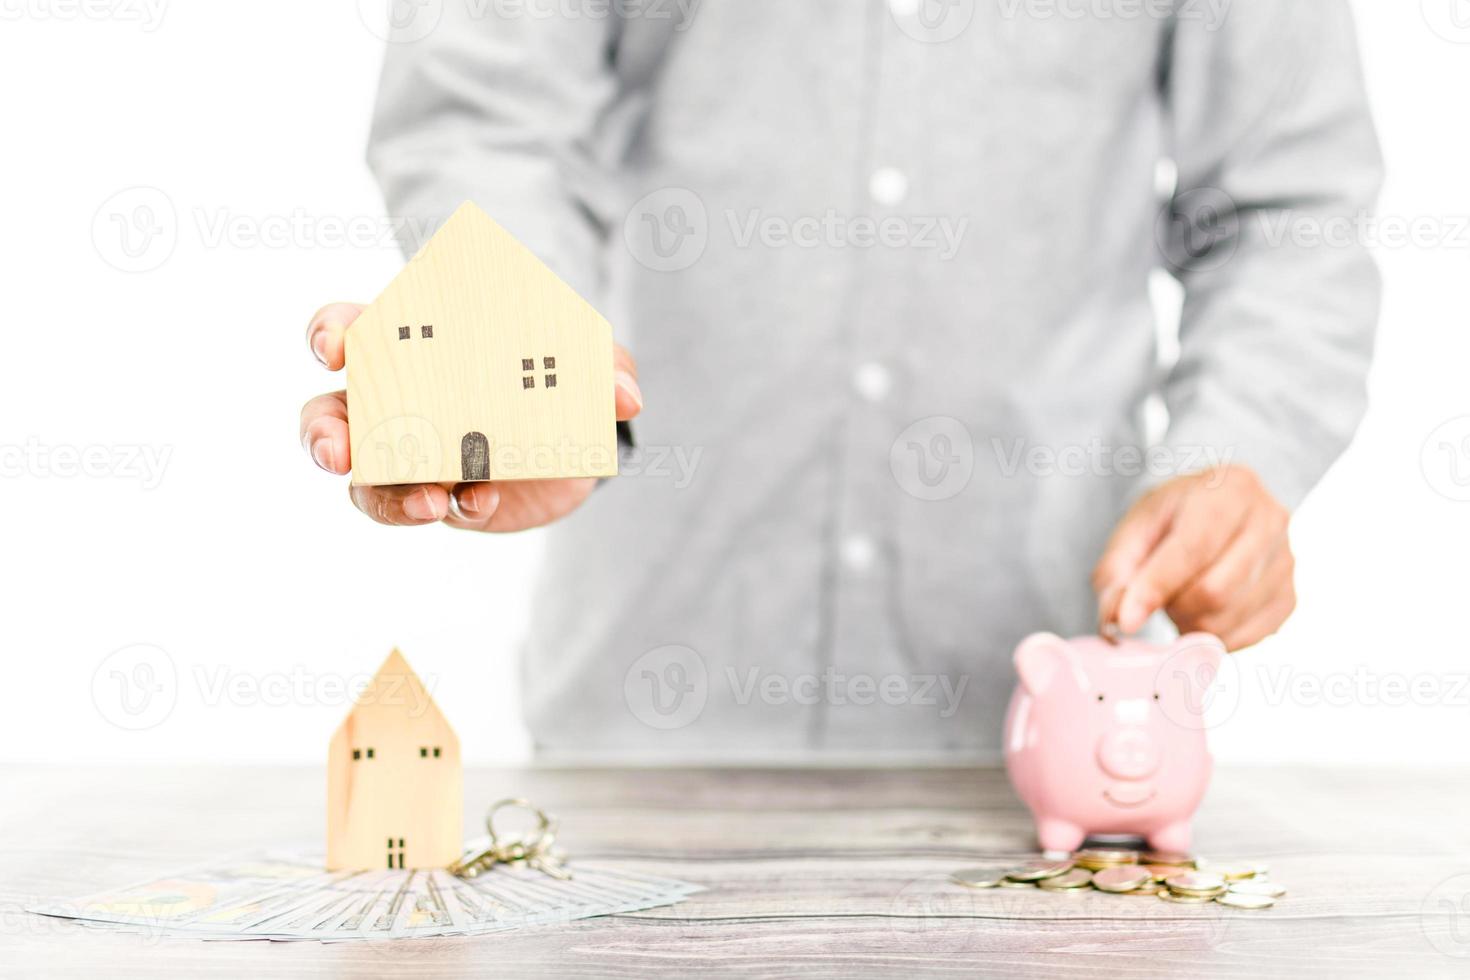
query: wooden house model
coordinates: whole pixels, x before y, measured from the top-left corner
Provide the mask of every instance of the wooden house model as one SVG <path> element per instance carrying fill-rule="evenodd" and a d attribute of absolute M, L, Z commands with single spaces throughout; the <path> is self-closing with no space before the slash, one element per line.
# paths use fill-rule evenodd
<path fill-rule="evenodd" d="M 611 476 L 617 472 L 612 329 L 605 319 L 531 252 L 472 202 L 464 202 L 345 333 L 347 392 L 353 483 L 370 485 Z"/>
<path fill-rule="evenodd" d="M 454 863 L 462 854 L 462 771 L 458 738 L 418 677 L 395 648 L 329 741 L 326 868 L 359 870 L 443 868 Z"/>

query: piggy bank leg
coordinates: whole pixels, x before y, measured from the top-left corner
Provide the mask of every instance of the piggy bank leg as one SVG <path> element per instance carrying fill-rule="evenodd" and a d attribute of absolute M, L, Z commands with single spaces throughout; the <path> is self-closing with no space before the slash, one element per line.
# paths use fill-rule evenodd
<path fill-rule="evenodd" d="M 1077 850 L 1085 839 L 1085 831 L 1077 825 L 1055 818 L 1044 818 L 1037 821 L 1037 835 L 1041 848 L 1045 851 L 1062 851 L 1071 852 Z"/>
<path fill-rule="evenodd" d="M 1150 848 L 1156 851 L 1181 853 L 1188 854 L 1191 841 L 1191 828 L 1188 821 L 1180 821 L 1160 828 L 1147 835 L 1147 840 Z"/>

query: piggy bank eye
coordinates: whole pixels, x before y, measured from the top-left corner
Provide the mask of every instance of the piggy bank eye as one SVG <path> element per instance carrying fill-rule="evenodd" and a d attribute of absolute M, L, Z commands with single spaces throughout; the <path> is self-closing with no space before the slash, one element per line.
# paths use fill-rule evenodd
<path fill-rule="evenodd" d="M 1096 699 L 1100 702 L 1104 701 L 1105 697 L 1103 693 L 1099 693 Z"/>
<path fill-rule="evenodd" d="M 1153 695 L 1153 699 L 1156 701 L 1160 700 L 1160 696 L 1158 692 L 1154 692 Z"/>

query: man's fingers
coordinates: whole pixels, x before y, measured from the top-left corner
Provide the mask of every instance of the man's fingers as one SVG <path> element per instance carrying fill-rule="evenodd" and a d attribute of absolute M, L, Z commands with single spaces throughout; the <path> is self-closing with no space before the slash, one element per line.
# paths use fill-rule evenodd
<path fill-rule="evenodd" d="M 1231 608 L 1246 598 L 1286 542 L 1287 519 L 1284 510 L 1279 514 L 1261 509 L 1254 509 L 1246 515 L 1238 531 L 1217 559 L 1202 571 L 1168 604 L 1167 611 L 1174 622 L 1195 621 Z"/>
<path fill-rule="evenodd" d="M 1247 607 L 1252 610 L 1232 626 L 1219 626 L 1215 632 L 1232 652 L 1255 644 L 1275 633 L 1285 622 L 1296 608 L 1296 595 L 1294 585 L 1294 558 L 1289 549 L 1283 549 L 1258 584 Z"/>
<path fill-rule="evenodd" d="M 318 466 L 327 471 L 339 475 L 345 474 L 351 470 L 350 449 L 345 392 L 338 391 L 313 398 L 302 409 L 300 420 L 300 439 L 303 446 Z"/>
<path fill-rule="evenodd" d="M 1218 557 L 1241 523 L 1246 509 L 1234 498 L 1205 491 L 1189 495 L 1180 506 L 1167 531 L 1127 585 L 1118 606 L 1117 625 L 1125 633 L 1136 633 L 1153 613 L 1169 602 L 1197 575 Z"/>
<path fill-rule="evenodd" d="M 625 348 L 615 344 L 614 353 L 615 407 L 617 421 L 629 421 L 642 411 L 643 399 L 637 380 L 637 365 L 631 354 Z"/>
<path fill-rule="evenodd" d="M 346 329 L 361 313 L 364 307 L 358 303 L 330 303 L 315 314 L 308 325 L 306 336 L 309 348 L 317 359 L 331 371 L 340 370 L 345 364 L 344 341 Z"/>
<path fill-rule="evenodd" d="M 435 484 L 381 487 L 354 485 L 350 487 L 351 499 L 358 509 L 378 523 L 397 526 L 414 526 L 434 523 L 443 519 L 449 513 L 449 493 L 442 487 Z"/>
<path fill-rule="evenodd" d="M 455 487 L 449 497 L 449 514 L 445 522 L 455 528 L 471 530 L 487 530 L 499 507 L 501 496 L 501 490 L 491 482 L 462 483 Z"/>
<path fill-rule="evenodd" d="M 1093 572 L 1092 579 L 1094 590 L 1098 593 L 1100 609 L 1109 604 L 1103 601 L 1113 591 L 1111 606 L 1115 607 L 1121 589 L 1133 576 L 1166 531 L 1172 514 L 1165 495 L 1155 492 L 1140 499 L 1127 513 L 1112 534 Z"/>

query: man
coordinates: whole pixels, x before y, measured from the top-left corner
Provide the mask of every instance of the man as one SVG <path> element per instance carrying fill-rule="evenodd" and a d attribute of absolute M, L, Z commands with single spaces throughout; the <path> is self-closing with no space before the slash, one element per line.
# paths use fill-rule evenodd
<path fill-rule="evenodd" d="M 1376 271 L 1362 248 L 1315 246 L 1295 231 L 1371 208 L 1381 176 L 1346 0 L 1135 3 L 712 0 L 682 8 L 664 3 L 447 3 L 404 13 L 385 65 L 369 158 L 394 213 L 431 226 L 472 198 L 606 313 L 642 368 L 619 348 L 617 417 L 637 420 L 624 475 L 595 490 L 589 482 L 353 489 L 354 503 L 379 522 L 508 531 L 554 522 L 524 665 L 526 717 L 540 751 L 743 758 L 824 753 L 992 754 L 998 746 L 1013 644 L 1032 630 L 1137 632 L 1160 611 L 1182 630 L 1208 629 L 1239 650 L 1276 631 L 1295 605 L 1287 516 L 1348 442 L 1362 413 L 1378 296 Z M 346 406 L 338 393 L 305 408 L 302 435 L 315 461 L 335 474 L 349 471 Z M 1148 285 L 1161 253 L 1184 288 L 1178 358 L 1161 370 Z M 342 367 L 342 335 L 359 307 L 335 303 L 312 320 L 311 347 L 332 370 Z M 1148 454 L 1143 409 L 1156 393 L 1168 407 L 1169 428 Z"/>

